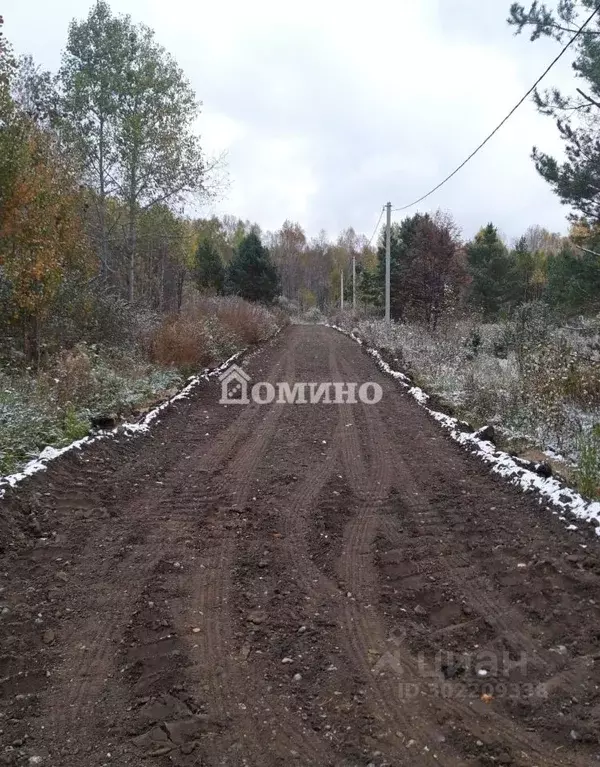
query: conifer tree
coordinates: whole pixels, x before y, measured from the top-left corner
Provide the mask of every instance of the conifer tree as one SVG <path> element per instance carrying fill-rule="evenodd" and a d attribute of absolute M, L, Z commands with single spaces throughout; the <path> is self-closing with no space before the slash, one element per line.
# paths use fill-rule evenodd
<path fill-rule="evenodd" d="M 270 303 L 277 297 L 279 290 L 279 279 L 277 270 L 270 257 L 269 251 L 263 246 L 257 233 L 251 232 L 242 239 L 228 270 L 227 281 L 228 292 L 238 295 L 248 300 Z"/>
<path fill-rule="evenodd" d="M 517 288 L 517 273 L 514 260 L 501 240 L 495 227 L 490 223 L 479 232 L 474 239 L 467 247 L 467 255 L 468 269 L 472 280 L 470 288 L 469 300 L 472 306 L 482 311 L 487 318 L 496 317 L 502 308 L 509 308 L 514 301 Z"/>
<path fill-rule="evenodd" d="M 224 288 L 225 274 L 224 268 L 219 253 L 213 243 L 208 238 L 202 238 L 199 243 L 195 254 L 194 273 L 194 278 L 199 290 L 213 292 L 218 294 L 222 293 Z"/>

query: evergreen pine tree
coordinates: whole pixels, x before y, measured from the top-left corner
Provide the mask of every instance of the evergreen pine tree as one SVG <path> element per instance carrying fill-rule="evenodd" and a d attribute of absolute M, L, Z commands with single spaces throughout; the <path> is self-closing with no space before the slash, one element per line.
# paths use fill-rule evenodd
<path fill-rule="evenodd" d="M 205 238 L 200 240 L 195 255 L 194 274 L 194 278 L 199 290 L 214 292 L 219 294 L 223 292 L 225 279 L 225 271 L 219 254 L 213 243 L 209 239 Z"/>
<path fill-rule="evenodd" d="M 269 251 L 263 246 L 257 233 L 251 232 L 242 239 L 229 266 L 227 277 L 227 286 L 228 292 L 238 295 L 248 300 L 270 303 L 277 297 L 279 290 L 279 278 L 277 270 L 270 257 Z"/>
<path fill-rule="evenodd" d="M 598 312 L 600 308 L 600 259 L 595 255 L 582 251 L 574 251 L 566 246 L 560 253 L 548 259 L 548 280 L 544 296 L 545 300 L 562 314 L 566 316 L 589 312 Z"/>
<path fill-rule="evenodd" d="M 516 292 L 516 296 L 519 303 L 534 300 L 537 296 L 534 295 L 535 289 L 534 282 L 536 266 L 535 257 L 528 245 L 525 237 L 521 237 L 516 244 L 512 255 L 515 261 L 515 266 L 518 277 L 518 288 Z"/>
<path fill-rule="evenodd" d="M 554 87 L 543 93 L 536 90 L 534 97 L 536 105 L 541 114 L 553 117 L 564 146 L 564 161 L 534 147 L 532 155 L 537 170 L 563 202 L 594 223 L 600 221 L 600 131 L 597 117 L 600 94 L 600 20 L 597 16 L 573 44 L 574 59 L 572 69 L 575 75 L 571 92 L 564 92 Z M 573 39 L 573 33 L 597 4 L 594 0 L 561 0 L 557 3 L 546 4 L 536 1 L 529 4 L 529 9 L 517 2 L 511 4 L 509 22 L 519 33 L 526 29 L 530 32 L 531 42 L 546 37 L 563 44 L 566 39 Z"/>
<path fill-rule="evenodd" d="M 391 317 L 402 321 L 411 302 L 411 289 L 414 272 L 413 263 L 415 255 L 413 248 L 421 222 L 431 220 L 428 215 L 416 214 L 405 219 L 400 223 L 392 223 L 390 230 L 390 281 L 391 285 L 390 308 Z M 384 300 L 383 296 L 385 280 L 385 267 L 386 237 L 384 229 L 381 235 L 378 250 L 378 270 L 382 304 Z"/>
<path fill-rule="evenodd" d="M 382 306 L 383 293 L 379 273 L 377 269 L 362 269 L 357 275 L 357 292 L 359 301 L 369 306 L 380 307 Z"/>
<path fill-rule="evenodd" d="M 477 234 L 475 238 L 467 247 L 467 255 L 468 269 L 472 280 L 470 288 L 469 300 L 472 305 L 483 312 L 488 318 L 497 316 L 501 310 L 515 304 L 518 299 L 518 277 L 515 258 L 509 252 L 499 237 L 496 228 L 489 224 Z"/>

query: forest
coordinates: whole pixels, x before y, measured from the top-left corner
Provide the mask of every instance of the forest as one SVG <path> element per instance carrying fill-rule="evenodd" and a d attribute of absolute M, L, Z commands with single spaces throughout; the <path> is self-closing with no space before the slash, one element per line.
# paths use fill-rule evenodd
<path fill-rule="evenodd" d="M 332 317 L 396 352 L 422 383 L 476 423 L 494 422 L 511 449 L 551 448 L 562 459 L 564 471 L 589 495 L 597 495 L 600 482 L 600 237 L 597 183 L 600 164 L 595 113 L 599 106 L 597 30 L 580 37 L 574 73 L 586 85 L 570 97 L 553 90 L 536 94 L 537 109 L 556 120 L 567 154 L 563 163 L 534 148 L 531 161 L 571 212 L 568 235 L 550 232 L 534 223 L 512 243 L 489 221 L 469 240 L 448 211 L 411 213 L 391 226 L 391 328 L 382 324 L 385 233 L 381 226 L 370 239 L 350 226 L 332 238 L 323 230 L 313 237 L 297 222 L 286 220 L 276 232 L 231 215 L 196 216 L 225 194 L 226 156 L 207 156 L 197 131 L 201 103 L 175 58 L 157 42 L 154 31 L 97 0 L 85 18 L 70 22 L 58 72 L 45 71 L 28 55 L 17 56 L 6 36 L 0 36 L 0 474 L 12 472 L 49 445 L 60 446 L 87 433 L 94 425 L 136 416 L 177 389 L 186 376 L 270 335 L 290 319 L 319 322 Z M 509 21 L 515 31 L 561 41 L 573 26 L 576 9 L 591 3 L 562 2 L 557 16 L 536 3 L 528 10 L 514 3 Z M 347 313 L 339 317 L 342 273 Z"/>

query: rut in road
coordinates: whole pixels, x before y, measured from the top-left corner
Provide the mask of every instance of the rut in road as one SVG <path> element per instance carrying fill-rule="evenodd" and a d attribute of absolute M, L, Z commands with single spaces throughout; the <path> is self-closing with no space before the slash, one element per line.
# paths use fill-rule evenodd
<path fill-rule="evenodd" d="M 3 546 L 1 574 L 0 736 L 5 764 L 20 764 L 37 755 L 51 765 L 288 765 L 586 765 L 600 756 L 598 672 L 600 549 L 589 530 L 567 533 L 539 503 L 502 482 L 456 444 L 348 338 L 325 327 L 293 326 L 249 357 L 244 364 L 253 381 L 378 382 L 384 390 L 379 404 L 220 405 L 218 383 L 205 384 L 171 408 L 149 434 L 134 440 L 104 441 L 57 461 L 2 502 L 0 525 L 14 534 Z"/>

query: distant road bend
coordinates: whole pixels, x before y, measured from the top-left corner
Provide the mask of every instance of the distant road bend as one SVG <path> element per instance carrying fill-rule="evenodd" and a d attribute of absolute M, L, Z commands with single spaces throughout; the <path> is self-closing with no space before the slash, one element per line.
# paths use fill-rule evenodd
<path fill-rule="evenodd" d="M 66 767 L 201 765 L 208 767 L 443 765 L 590 766 L 600 759 L 600 550 L 591 533 L 569 533 L 534 499 L 510 487 L 457 445 L 350 339 L 324 326 L 291 326 L 244 363 L 253 382 L 377 382 L 384 390 L 380 403 L 221 406 L 219 382 L 200 385 L 190 398 L 174 405 L 148 435 L 131 440 L 105 440 L 56 461 L 0 504 L 0 764 Z"/>

